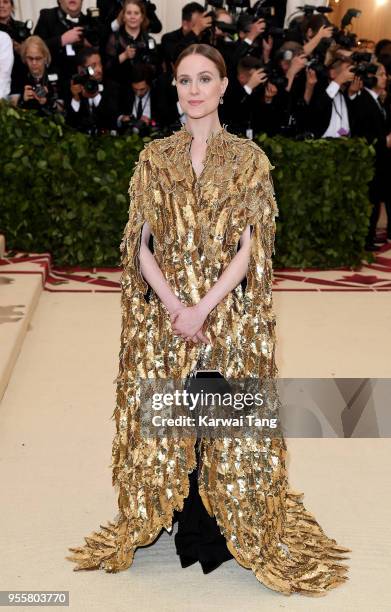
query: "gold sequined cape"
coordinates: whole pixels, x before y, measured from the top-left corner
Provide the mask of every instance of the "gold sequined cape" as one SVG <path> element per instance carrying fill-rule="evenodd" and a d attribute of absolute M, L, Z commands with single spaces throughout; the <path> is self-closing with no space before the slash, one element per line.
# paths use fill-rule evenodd
<path fill-rule="evenodd" d="M 197 466 L 193 439 L 148 439 L 140 435 L 140 397 L 137 378 L 184 378 L 194 370 L 202 345 L 204 350 L 201 368 L 218 370 L 227 378 L 278 376 L 275 361 L 275 318 L 272 305 L 272 256 L 274 252 L 275 218 L 278 214 L 270 171 L 273 167 L 260 147 L 252 141 L 229 133 L 224 126 L 209 136 L 203 170 L 199 178 L 195 174 L 189 153 L 193 134 L 184 126 L 170 136 L 149 142 L 140 154 L 129 187 L 130 200 L 129 215 L 122 242 L 122 326 L 116 406 L 112 417 L 117 425 L 112 450 L 113 486 L 118 487 L 118 516 L 84 539 L 85 545 L 68 549 L 74 554 L 65 558 L 77 563 L 75 570 L 94 569 L 117 572 L 131 566 L 136 548 L 153 543 L 163 528 L 171 532 L 174 509 L 181 510 L 189 491 L 188 474 Z M 258 580 L 268 587 L 287 595 L 297 592 L 312 596 L 321 595 L 347 580 L 347 566 L 340 562 L 349 551 L 327 536 L 302 501 L 303 494 L 289 488 L 286 471 L 286 445 L 283 438 L 242 438 L 203 439 L 199 480 L 200 495 L 208 512 L 215 517 L 229 549 L 239 564 L 252 570 Z M 145 221 L 149 223 L 154 239 L 154 255 L 169 284 L 182 302 L 196 304 L 218 278 L 235 254 L 240 236 L 249 223 L 252 227 L 251 251 L 245 290 L 240 284 L 213 309 L 206 319 L 206 333 L 212 342 L 212 346 L 189 343 L 172 332 L 169 314 L 153 290 L 148 302 L 145 297 L 148 286 L 141 274 L 138 256 L 142 227 Z"/>

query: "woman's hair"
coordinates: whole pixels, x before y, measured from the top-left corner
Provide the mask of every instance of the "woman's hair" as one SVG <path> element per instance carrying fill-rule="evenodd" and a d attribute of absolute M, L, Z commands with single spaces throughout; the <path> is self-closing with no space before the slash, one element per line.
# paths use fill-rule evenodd
<path fill-rule="evenodd" d="M 30 46 L 33 45 L 37 46 L 39 50 L 42 54 L 45 60 L 45 63 L 49 66 L 51 62 L 51 55 L 49 49 L 46 44 L 39 36 L 34 35 L 29 37 L 22 43 L 20 52 L 21 60 L 26 64 L 26 55 Z"/>
<path fill-rule="evenodd" d="M 220 52 L 215 48 L 210 45 L 202 43 L 194 43 L 185 48 L 179 55 L 176 60 L 174 64 L 173 71 L 175 79 L 177 76 L 177 72 L 180 62 L 186 57 L 193 54 L 198 54 L 203 56 L 207 58 L 213 62 L 217 68 L 221 79 L 227 76 L 227 69 L 224 58 Z"/>
<path fill-rule="evenodd" d="M 304 37 L 305 38 L 310 28 L 315 35 L 319 31 L 322 26 L 328 25 L 328 21 L 326 17 L 322 14 L 314 14 L 301 22 L 301 30 Z"/>
<path fill-rule="evenodd" d="M 122 25 L 124 25 L 124 18 L 123 16 L 128 5 L 132 4 L 137 5 L 139 9 L 143 18 L 140 27 L 142 31 L 146 31 L 150 25 L 150 21 L 147 16 L 145 7 L 144 3 L 140 0 L 124 0 L 123 5 L 122 21 Z"/>

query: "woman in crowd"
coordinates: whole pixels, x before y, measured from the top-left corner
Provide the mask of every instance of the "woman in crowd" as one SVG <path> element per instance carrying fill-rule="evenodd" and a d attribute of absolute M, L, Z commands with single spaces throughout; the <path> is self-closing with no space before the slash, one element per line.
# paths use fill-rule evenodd
<path fill-rule="evenodd" d="M 155 40 L 148 34 L 149 20 L 143 3 L 138 0 L 124 0 L 123 9 L 118 18 L 121 24 L 119 30 L 111 34 L 106 46 L 106 73 L 109 77 L 126 86 L 131 76 L 132 68 L 135 64 L 143 63 L 149 64 L 156 70 L 159 63 L 157 52 L 155 50 Z"/>
<path fill-rule="evenodd" d="M 21 84 L 21 90 L 18 100 L 18 105 L 23 108 L 36 110 L 45 115 L 55 112 L 62 112 L 63 108 L 62 101 L 58 100 L 57 90 L 56 75 L 49 74 L 48 71 L 51 61 L 50 51 L 44 41 L 39 36 L 31 36 L 24 41 L 21 46 L 21 58 L 26 67 L 25 74 Z"/>

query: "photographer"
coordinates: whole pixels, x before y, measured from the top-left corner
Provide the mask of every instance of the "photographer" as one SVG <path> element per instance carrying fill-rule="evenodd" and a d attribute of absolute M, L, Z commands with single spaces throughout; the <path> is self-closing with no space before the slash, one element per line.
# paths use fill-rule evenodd
<path fill-rule="evenodd" d="M 12 38 L 14 60 L 11 78 L 11 92 L 20 91 L 22 81 L 24 77 L 25 70 L 20 55 L 20 50 L 22 42 L 28 38 L 31 34 L 32 23 L 31 20 L 25 23 L 24 22 L 16 21 L 13 17 L 15 7 L 14 0 L 0 0 L 0 30 L 5 32 Z"/>
<path fill-rule="evenodd" d="M 278 132 L 289 137 L 296 137 L 303 133 L 307 130 L 307 105 L 304 97 L 308 87 L 308 80 L 311 73 L 305 70 L 308 61 L 306 56 L 303 51 L 303 47 L 298 43 L 293 41 L 286 41 L 277 51 L 274 58 L 275 68 L 273 71 L 275 78 L 280 77 L 285 77 L 285 85 L 279 88 L 278 95 L 274 100 L 274 104 L 278 104 L 279 109 L 279 118 L 280 124 Z"/>
<path fill-rule="evenodd" d="M 84 47 L 99 46 L 100 30 L 96 19 L 82 13 L 82 0 L 58 0 L 58 6 L 50 9 L 42 9 L 34 33 L 42 38 L 46 43 L 52 55 L 53 69 L 58 73 L 61 86 L 61 93 L 64 98 L 68 95 L 71 76 L 76 72 L 77 67 L 76 56 Z"/>
<path fill-rule="evenodd" d="M 271 38 L 264 39 L 262 36 L 266 29 L 266 22 L 264 18 L 255 19 L 253 15 L 243 12 L 239 17 L 237 24 L 239 38 L 235 45 L 235 51 L 234 60 L 236 65 L 242 57 L 247 55 L 251 55 L 260 59 L 267 63 L 270 58 L 271 46 Z"/>
<path fill-rule="evenodd" d="M 97 7 L 99 10 L 99 15 L 102 22 L 106 27 L 106 32 L 108 29 L 108 36 L 112 30 L 113 33 L 119 30 L 122 21 L 123 9 L 123 0 L 97 0 Z M 162 24 L 157 15 L 156 14 L 156 5 L 148 0 L 143 0 L 146 12 L 146 15 L 149 21 L 149 32 L 154 34 L 162 32 Z"/>
<path fill-rule="evenodd" d="M 325 16 L 320 14 L 316 14 L 304 20 L 302 30 L 303 28 L 303 48 L 306 55 L 310 55 L 316 50 L 318 54 L 322 54 L 324 56 L 333 35 L 333 27 Z"/>
<path fill-rule="evenodd" d="M 263 87 L 267 80 L 267 77 L 261 60 L 248 54 L 240 60 L 237 67 L 237 72 L 235 76 L 231 76 L 224 97 L 224 103 L 220 110 L 223 122 L 228 122 L 231 132 L 253 138 L 256 128 L 257 113 L 259 113 L 259 107 L 263 98 Z"/>
<path fill-rule="evenodd" d="M 138 65 L 133 71 L 130 81 L 129 86 L 121 92 L 119 107 L 120 114 L 117 120 L 117 124 L 120 133 L 129 132 L 137 133 L 141 136 L 149 135 L 151 127 L 157 123 L 157 114 L 158 98 L 157 93 L 153 86 L 150 69 L 149 65 Z"/>
<path fill-rule="evenodd" d="M 156 48 L 155 40 L 147 33 L 149 24 L 144 5 L 140 0 L 125 0 L 123 6 L 123 12 L 121 21 L 121 25 L 118 31 L 110 35 L 106 48 L 106 62 L 105 69 L 108 76 L 119 83 L 121 87 L 126 85 L 132 72 L 133 68 L 139 64 L 150 64 L 154 76 L 158 73 L 159 59 Z"/>
<path fill-rule="evenodd" d="M 176 30 L 163 34 L 160 45 L 162 57 L 167 71 L 171 71 L 171 64 L 174 63 L 181 51 L 191 44 L 196 43 L 209 43 L 209 34 L 208 30 L 212 23 L 212 17 L 206 16 L 209 11 L 205 11 L 203 6 L 197 2 L 191 2 L 182 7 L 182 22 L 181 27 Z"/>
<path fill-rule="evenodd" d="M 24 41 L 21 46 L 21 57 L 22 61 L 25 66 L 25 72 L 20 92 L 16 92 L 18 97 L 17 105 L 23 109 L 35 110 L 45 116 L 64 111 L 63 101 L 58 98 L 57 81 L 57 75 L 48 71 L 51 61 L 50 51 L 42 39 L 37 36 L 31 36 Z"/>
<path fill-rule="evenodd" d="M 375 244 L 376 236 L 376 229 L 380 211 L 381 202 L 391 202 L 391 184 L 389 176 L 391 165 L 391 134 L 390 117 L 382 102 L 382 98 L 386 92 L 387 82 L 387 74 L 384 66 L 377 62 L 367 63 L 366 72 L 361 76 L 364 86 L 355 99 L 352 108 L 352 136 L 363 137 L 367 140 L 368 144 L 373 144 L 375 151 L 375 174 L 369 185 L 369 198 L 373 206 L 366 241 L 366 249 L 373 251 L 379 250 Z M 391 238 L 391 220 L 388 216 L 388 238 Z"/>
<path fill-rule="evenodd" d="M 109 81 L 104 81 L 101 57 L 97 48 L 87 48 L 78 55 L 78 71 L 71 79 L 71 91 L 72 97 L 67 108 L 67 121 L 69 125 L 82 132 L 94 135 L 105 133 L 116 129 L 116 119 L 118 115 L 118 107 L 119 89 L 116 83 Z"/>
<path fill-rule="evenodd" d="M 360 89 L 360 78 L 354 74 L 354 63 L 348 58 L 337 57 L 328 67 L 328 83 L 324 83 L 320 80 L 316 79 L 314 90 L 309 106 L 311 130 L 316 138 L 324 138 L 328 137 L 335 138 L 343 136 L 350 136 L 352 119 L 351 115 L 352 111 L 352 101 L 357 93 Z"/>

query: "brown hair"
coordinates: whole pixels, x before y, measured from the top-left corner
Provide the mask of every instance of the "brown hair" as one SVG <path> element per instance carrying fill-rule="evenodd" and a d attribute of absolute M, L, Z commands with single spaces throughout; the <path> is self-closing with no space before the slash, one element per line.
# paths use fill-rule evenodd
<path fill-rule="evenodd" d="M 51 62 L 51 55 L 48 47 L 42 38 L 36 35 L 34 35 L 29 37 L 21 44 L 20 55 L 22 62 L 26 64 L 26 56 L 29 46 L 33 45 L 37 46 L 39 50 L 42 54 L 45 60 L 47 65 L 49 66 Z"/>
<path fill-rule="evenodd" d="M 121 21 L 122 25 L 124 25 L 124 20 L 123 16 L 128 5 L 133 4 L 137 6 L 139 8 L 143 18 L 141 23 L 140 26 L 141 30 L 145 32 L 148 28 L 150 24 L 150 21 L 147 16 L 145 6 L 142 1 L 138 0 L 124 0 L 123 5 L 123 9 Z"/>
<path fill-rule="evenodd" d="M 227 76 L 227 69 L 224 58 L 220 52 L 214 47 L 210 45 L 202 43 L 194 43 L 185 48 L 179 55 L 176 60 L 174 64 L 173 70 L 175 79 L 177 76 L 177 72 L 180 62 L 186 57 L 193 54 L 199 54 L 206 58 L 211 60 L 216 66 L 219 73 L 221 79 Z"/>

